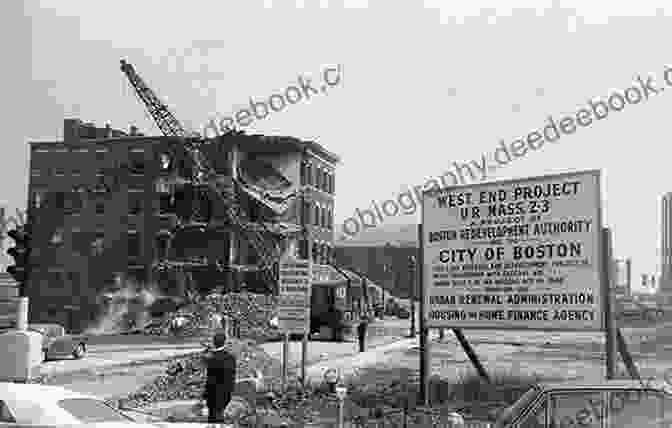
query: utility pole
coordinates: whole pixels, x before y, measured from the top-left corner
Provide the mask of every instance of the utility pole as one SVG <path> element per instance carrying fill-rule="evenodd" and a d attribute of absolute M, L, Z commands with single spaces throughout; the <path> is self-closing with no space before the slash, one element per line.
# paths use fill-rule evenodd
<path fill-rule="evenodd" d="M 416 335 L 416 325 L 415 321 L 416 315 L 415 299 L 416 295 L 415 285 L 416 285 L 415 277 L 416 265 L 416 261 L 415 256 L 411 255 L 408 260 L 409 264 L 408 266 L 409 270 L 410 282 L 410 333 L 409 337 L 414 338 Z"/>

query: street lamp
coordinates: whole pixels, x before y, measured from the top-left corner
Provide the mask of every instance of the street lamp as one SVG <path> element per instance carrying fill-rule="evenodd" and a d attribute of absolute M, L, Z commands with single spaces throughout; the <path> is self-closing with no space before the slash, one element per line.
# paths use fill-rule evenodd
<path fill-rule="evenodd" d="M 410 319 L 411 324 L 410 329 L 410 337 L 412 338 L 416 336 L 415 319 L 415 283 L 416 261 L 415 256 L 411 255 L 409 258 L 409 262 L 410 288 L 410 306 L 411 310 Z"/>

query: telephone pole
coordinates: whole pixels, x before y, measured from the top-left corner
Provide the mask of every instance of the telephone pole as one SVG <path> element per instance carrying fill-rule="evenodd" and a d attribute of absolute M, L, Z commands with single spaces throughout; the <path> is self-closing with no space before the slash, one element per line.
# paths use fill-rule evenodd
<path fill-rule="evenodd" d="M 416 262 L 415 258 L 412 254 L 409 258 L 409 262 L 408 269 L 409 267 L 410 287 L 410 313 L 410 337 L 413 338 L 416 336 L 416 330 L 415 317 L 416 319 L 415 300 L 416 293 L 415 286 L 416 282 L 415 280 Z"/>

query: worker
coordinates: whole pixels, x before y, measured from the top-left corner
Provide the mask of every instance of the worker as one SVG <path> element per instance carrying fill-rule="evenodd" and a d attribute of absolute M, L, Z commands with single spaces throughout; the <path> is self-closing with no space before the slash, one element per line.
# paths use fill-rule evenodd
<path fill-rule="evenodd" d="M 359 343 L 359 352 L 365 352 L 365 341 L 368 324 L 368 317 L 363 312 L 360 317 L 360 321 L 357 328 Z"/>
<path fill-rule="evenodd" d="M 224 423 L 224 412 L 226 408 L 231 400 L 235 385 L 236 373 L 236 360 L 232 353 L 225 349 L 227 337 L 225 332 L 221 331 L 214 335 L 213 342 L 213 348 L 206 356 L 207 377 L 203 396 L 203 400 L 208 408 L 208 423 Z"/>

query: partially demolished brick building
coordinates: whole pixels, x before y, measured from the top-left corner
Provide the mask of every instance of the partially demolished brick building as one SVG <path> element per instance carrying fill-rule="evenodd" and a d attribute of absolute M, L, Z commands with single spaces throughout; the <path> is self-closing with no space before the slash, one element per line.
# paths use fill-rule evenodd
<path fill-rule="evenodd" d="M 267 288 L 255 270 L 258 254 L 230 223 L 221 207 L 190 183 L 189 163 L 178 140 L 171 137 L 143 136 L 134 128 L 127 132 L 85 124 L 77 119 L 65 119 L 64 140 L 55 142 L 31 142 L 28 219 L 32 226 L 31 275 L 27 286 L 31 322 L 58 322 L 70 329 L 80 330 L 100 311 L 100 295 L 128 279 L 140 284 L 155 284 L 163 294 L 180 296 L 187 287 L 204 291 L 217 287 L 230 291 L 244 282 L 250 291 L 264 292 Z M 323 298 L 333 304 L 344 293 L 334 292 L 346 279 L 328 264 L 334 260 L 333 246 L 335 171 L 339 158 L 318 144 L 289 137 L 272 137 L 235 132 L 206 142 L 201 148 L 212 162 L 218 178 L 225 184 L 235 176 L 241 188 L 230 187 L 230 197 L 245 208 L 246 219 L 278 246 L 278 252 L 312 259 L 316 264 L 313 282 L 329 286 Z"/>

